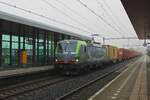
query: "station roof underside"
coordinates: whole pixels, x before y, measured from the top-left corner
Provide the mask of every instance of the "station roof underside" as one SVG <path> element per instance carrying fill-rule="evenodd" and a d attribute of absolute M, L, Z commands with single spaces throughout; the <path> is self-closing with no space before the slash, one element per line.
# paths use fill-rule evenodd
<path fill-rule="evenodd" d="M 137 34 L 139 39 L 150 39 L 150 0 L 121 0 L 124 7 L 130 19 Z"/>
<path fill-rule="evenodd" d="M 66 30 L 61 29 L 48 25 L 44 24 L 46 23 L 37 22 L 33 20 L 31 20 L 21 17 L 14 15 L 1 11 L 0 12 L 0 19 L 9 20 L 10 21 L 19 23 L 35 27 L 43 29 L 50 31 L 52 31 L 65 34 L 70 35 L 71 34 L 73 36 L 80 38 L 84 40 L 92 40 L 92 38 L 84 36 L 85 35 L 80 35 L 76 33 L 70 32 Z"/>

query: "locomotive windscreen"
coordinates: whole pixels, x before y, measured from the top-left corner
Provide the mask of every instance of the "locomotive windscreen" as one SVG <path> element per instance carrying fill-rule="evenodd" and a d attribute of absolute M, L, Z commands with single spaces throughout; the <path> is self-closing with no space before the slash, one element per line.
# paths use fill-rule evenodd
<path fill-rule="evenodd" d="M 78 42 L 74 41 L 70 41 L 66 42 L 62 42 L 58 43 L 58 46 L 57 51 L 62 53 L 65 52 L 75 52 L 76 48 L 76 43 Z"/>

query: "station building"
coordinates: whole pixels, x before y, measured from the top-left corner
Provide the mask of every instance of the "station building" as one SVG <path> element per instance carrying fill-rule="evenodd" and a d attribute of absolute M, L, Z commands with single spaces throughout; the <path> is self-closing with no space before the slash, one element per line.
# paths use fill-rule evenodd
<path fill-rule="evenodd" d="M 54 64 L 55 53 L 55 49 L 58 41 L 66 39 L 82 39 L 80 35 L 79 37 L 67 34 L 64 33 L 68 31 L 64 31 L 57 29 L 49 29 L 39 24 L 33 22 L 29 22 L 24 19 L 19 20 L 19 18 L 15 17 L 10 16 L 12 15 L 6 16 L 1 16 L 0 14 L 1 19 L 0 17 L 0 69 L 7 69 L 27 67 L 36 66 L 34 67 L 42 66 L 46 66 Z M 25 51 L 26 55 L 26 62 L 24 63 L 22 63 L 21 59 L 21 55 L 22 51 Z M 26 24 L 23 23 L 28 23 L 28 25 Z"/>

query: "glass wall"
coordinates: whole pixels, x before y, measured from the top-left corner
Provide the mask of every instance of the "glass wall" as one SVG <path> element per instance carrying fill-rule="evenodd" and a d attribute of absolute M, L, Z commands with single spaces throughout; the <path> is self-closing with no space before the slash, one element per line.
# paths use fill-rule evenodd
<path fill-rule="evenodd" d="M 62 34 L 44 30 L 20 24 L 14 23 L 16 24 L 10 24 L 14 22 L 12 22 L 6 21 L 6 24 L 4 20 L 0 28 L 0 45 L 0 55 L 2 55 L 0 58 L 0 66 L 5 68 L 6 66 L 9 67 L 13 68 L 14 66 L 19 67 L 38 66 L 42 66 L 54 64 L 55 52 L 56 45 L 58 41 L 71 38 L 70 37 L 70 36 Z M 27 63 L 22 66 L 22 64 L 20 61 L 20 56 L 23 49 L 26 52 L 27 56 Z M 1 22 L 1 18 L 0 20 Z"/>
<path fill-rule="evenodd" d="M 25 41 L 25 48 L 24 48 L 27 54 L 27 64 L 30 65 L 31 65 L 33 60 L 32 61 L 33 55 L 33 38 L 31 37 L 24 37 Z"/>
<path fill-rule="evenodd" d="M 2 66 L 6 66 L 10 65 L 10 35 L 4 34 L 2 34 L 2 63 L 1 61 Z"/>
<path fill-rule="evenodd" d="M 39 51 L 38 54 L 39 57 L 38 60 L 39 65 L 44 65 L 45 63 L 45 54 L 44 56 L 45 52 L 44 44 L 45 46 L 44 41 L 44 34 L 39 34 L 39 38 L 37 46 L 37 50 Z"/>
<path fill-rule="evenodd" d="M 47 37 L 48 35 L 48 58 L 47 62 L 52 64 L 54 60 L 54 52 L 55 54 L 54 47 L 54 37 L 53 33 L 50 33 L 51 35 L 48 34 Z"/>
<path fill-rule="evenodd" d="M 10 43 L 13 43 L 9 45 L 12 45 L 11 52 L 11 61 L 12 65 L 16 65 L 14 66 L 18 65 L 18 61 L 19 57 L 18 59 L 19 52 L 18 47 L 18 36 L 12 35 L 11 39 L 12 37 L 12 42 Z"/>

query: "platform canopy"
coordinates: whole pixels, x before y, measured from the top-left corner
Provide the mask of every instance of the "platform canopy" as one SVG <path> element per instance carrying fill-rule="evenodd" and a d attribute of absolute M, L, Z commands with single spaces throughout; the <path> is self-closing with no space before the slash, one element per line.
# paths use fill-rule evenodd
<path fill-rule="evenodd" d="M 135 29 L 139 39 L 150 39 L 150 0 L 121 0 L 123 4 L 123 5 L 125 8 L 133 25 Z"/>
<path fill-rule="evenodd" d="M 91 39 L 91 34 L 96 33 L 100 34 L 101 36 L 110 37 L 136 37 L 136 34 L 128 17 L 120 0 L 69 0 L 0 0 L 0 18 L 12 20 L 16 21 L 16 19 L 19 19 L 18 23 L 23 23 L 35 26 L 41 27 L 41 28 L 58 30 L 64 33 L 77 35 L 78 36 L 84 36 Z M 9 17 L 4 17 L 7 15 Z"/>

